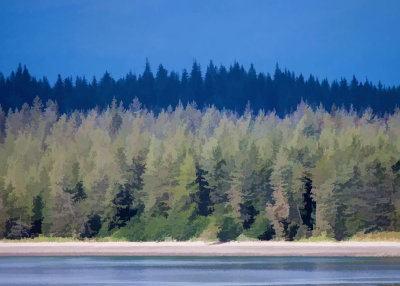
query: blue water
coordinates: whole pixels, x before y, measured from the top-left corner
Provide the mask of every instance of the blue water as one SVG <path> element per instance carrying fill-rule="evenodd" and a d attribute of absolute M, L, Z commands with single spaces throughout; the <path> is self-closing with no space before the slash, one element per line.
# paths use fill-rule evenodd
<path fill-rule="evenodd" d="M 400 258 L 367 258 L 303 257 L 181 257 L 10 257 L 0 259 L 0 285 L 164 285 L 251 285 L 340 285 L 357 284 L 368 285 L 400 283 Z"/>

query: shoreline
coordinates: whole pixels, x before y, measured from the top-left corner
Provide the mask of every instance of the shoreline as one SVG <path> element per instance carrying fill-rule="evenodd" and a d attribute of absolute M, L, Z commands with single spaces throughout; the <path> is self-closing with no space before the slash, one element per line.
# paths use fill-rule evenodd
<path fill-rule="evenodd" d="M 400 257 L 400 242 L 302 242 L 268 241 L 230 242 L 223 243 L 213 242 L 204 242 L 198 241 L 196 242 L 0 242 L 0 257 L 37 256 L 312 256 L 316 257 L 321 256 L 331 256 L 344 257 L 348 256 L 357 257 Z"/>

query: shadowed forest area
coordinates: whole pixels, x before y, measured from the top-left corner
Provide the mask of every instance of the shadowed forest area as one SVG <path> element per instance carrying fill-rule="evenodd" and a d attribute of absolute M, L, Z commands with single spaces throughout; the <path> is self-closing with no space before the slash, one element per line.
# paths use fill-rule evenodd
<path fill-rule="evenodd" d="M 360 112 L 371 106 L 376 114 L 392 113 L 400 101 L 400 86 L 384 86 L 379 82 L 376 86 L 367 80 L 359 81 L 354 76 L 349 83 L 344 77 L 339 81 L 334 80 L 330 84 L 327 79 L 320 80 L 312 75 L 306 78 L 301 74 L 297 76 L 292 72 L 286 70 L 282 71 L 277 64 L 273 75 L 256 72 L 253 65 L 247 70 L 237 62 L 227 68 L 223 66 L 217 66 L 210 62 L 203 75 L 200 65 L 194 62 L 190 71 L 183 70 L 181 74 L 167 71 L 163 66 L 159 65 L 155 74 L 151 70 L 149 62 L 147 60 L 144 71 L 140 74 L 129 73 L 124 77 L 115 81 L 107 71 L 99 80 L 95 78 L 89 80 L 84 77 L 67 77 L 63 79 L 60 75 L 53 86 L 46 78 L 37 79 L 31 76 L 27 68 L 19 65 L 16 71 L 5 77 L 0 72 L 0 102 L 4 110 L 19 108 L 26 102 L 32 102 L 37 95 L 45 102 L 50 99 L 58 103 L 59 111 L 63 113 L 79 110 L 85 110 L 97 107 L 104 108 L 115 98 L 123 103 L 126 109 L 136 96 L 144 106 L 158 113 L 162 108 L 166 109 L 169 105 L 176 106 L 180 100 L 184 104 L 196 102 L 199 109 L 213 105 L 220 109 L 227 109 L 243 113 L 249 101 L 254 110 L 275 110 L 278 115 L 282 117 L 293 111 L 302 99 L 313 107 L 321 105 L 329 108 L 333 105 L 348 109 L 352 107 Z"/>
<path fill-rule="evenodd" d="M 144 108 L 137 97 L 126 107 L 115 98 L 109 106 L 81 111 L 60 112 L 56 102 L 48 99 L 45 104 L 36 96 L 31 105 L 25 104 L 6 113 L 0 108 L 0 237 L 14 239 L 41 235 L 79 238 L 112 237 L 136 241 L 173 239 L 186 240 L 193 238 L 224 241 L 235 239 L 240 235 L 250 238 L 268 240 L 272 238 L 290 240 L 314 236 L 326 236 L 341 240 L 361 232 L 400 231 L 400 113 L 398 109 L 383 116 L 376 116 L 371 108 L 362 112 L 333 106 L 328 112 L 321 104 L 314 108 L 302 102 L 291 112 L 280 118 L 275 112 L 251 111 L 249 104 L 241 115 L 229 109 L 222 109 L 212 106 L 198 109 L 195 104 L 178 104 L 158 112 Z M 289 73 L 282 73 L 283 78 L 289 78 Z M 77 102 L 75 108 L 84 108 Z"/>

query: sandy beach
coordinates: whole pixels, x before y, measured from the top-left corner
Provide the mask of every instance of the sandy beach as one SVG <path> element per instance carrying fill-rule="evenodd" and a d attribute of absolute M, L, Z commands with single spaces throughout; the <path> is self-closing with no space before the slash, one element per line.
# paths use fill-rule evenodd
<path fill-rule="evenodd" d="M 259 242 L 230 242 L 224 243 L 202 242 L 0 242 L 0 256 L 116 256 L 353 256 L 400 257 L 400 242 L 279 242 L 261 241 Z"/>

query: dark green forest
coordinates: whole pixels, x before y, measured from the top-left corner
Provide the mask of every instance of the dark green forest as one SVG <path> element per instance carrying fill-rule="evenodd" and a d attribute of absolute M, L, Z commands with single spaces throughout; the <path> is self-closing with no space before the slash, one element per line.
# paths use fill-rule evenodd
<path fill-rule="evenodd" d="M 176 105 L 159 111 L 145 108 L 137 97 L 124 105 L 116 98 L 107 106 L 80 111 L 83 105 L 66 113 L 59 110 L 73 108 L 67 104 L 69 99 L 66 95 L 61 109 L 55 101 L 48 99 L 44 103 L 37 97 L 29 104 L 7 112 L 0 108 L 0 238 L 16 239 L 42 235 L 59 237 L 88 238 L 111 237 L 136 241 L 201 239 L 227 241 L 243 236 L 262 240 L 277 239 L 291 240 L 316 236 L 323 236 L 343 240 L 356 234 L 383 231 L 400 231 L 400 113 L 398 109 L 381 116 L 368 107 L 362 111 L 333 105 L 327 111 L 322 105 L 314 106 L 301 102 L 291 112 L 281 117 L 275 112 L 253 111 L 248 104 L 242 113 L 210 106 L 200 109 L 193 103 Z M 275 84 L 281 78 L 299 80 L 285 71 L 274 79 Z M 119 83 L 110 80 L 113 87 L 119 88 L 130 82 L 126 79 Z M 391 92 L 377 89 L 369 99 Z M 143 76 L 132 81 L 139 84 L 147 76 Z M 58 88 L 48 88 L 50 94 Z M 258 74 L 254 79 L 263 81 Z M 245 72 L 249 80 L 251 72 Z M 76 85 L 71 92 L 78 90 Z M 5 100 L 12 101 L 8 95 Z"/>
<path fill-rule="evenodd" d="M 195 102 L 200 109 L 213 105 L 219 109 L 227 109 L 242 113 L 249 102 L 255 110 L 275 110 L 278 115 L 282 117 L 295 110 L 302 99 L 312 107 L 318 107 L 320 103 L 325 107 L 354 108 L 360 112 L 370 107 L 378 114 L 391 113 L 400 102 L 400 86 L 384 86 L 379 82 L 375 85 L 366 79 L 358 80 L 354 77 L 348 81 L 344 78 L 330 82 L 326 79 L 320 80 L 312 74 L 305 78 L 302 74 L 296 75 L 292 71 L 282 70 L 277 65 L 273 75 L 256 72 L 252 64 L 248 70 L 238 63 L 235 63 L 229 67 L 217 66 L 210 62 L 203 73 L 199 64 L 194 62 L 190 71 L 183 70 L 180 74 L 168 71 L 160 64 L 155 73 L 151 69 L 147 61 L 144 70 L 141 74 L 128 73 L 125 77 L 116 80 L 107 71 L 100 79 L 80 77 L 73 78 L 69 77 L 63 78 L 59 75 L 55 83 L 51 85 L 46 77 L 38 79 L 32 76 L 26 67 L 18 66 L 17 70 L 6 77 L 0 73 L 0 102 L 4 110 L 19 108 L 26 102 L 32 102 L 37 95 L 45 102 L 50 99 L 58 104 L 59 111 L 63 113 L 79 110 L 85 110 L 97 107 L 104 108 L 115 98 L 127 108 L 136 96 L 146 108 L 158 112 L 171 106 L 175 106 L 181 101 L 183 105 Z"/>

